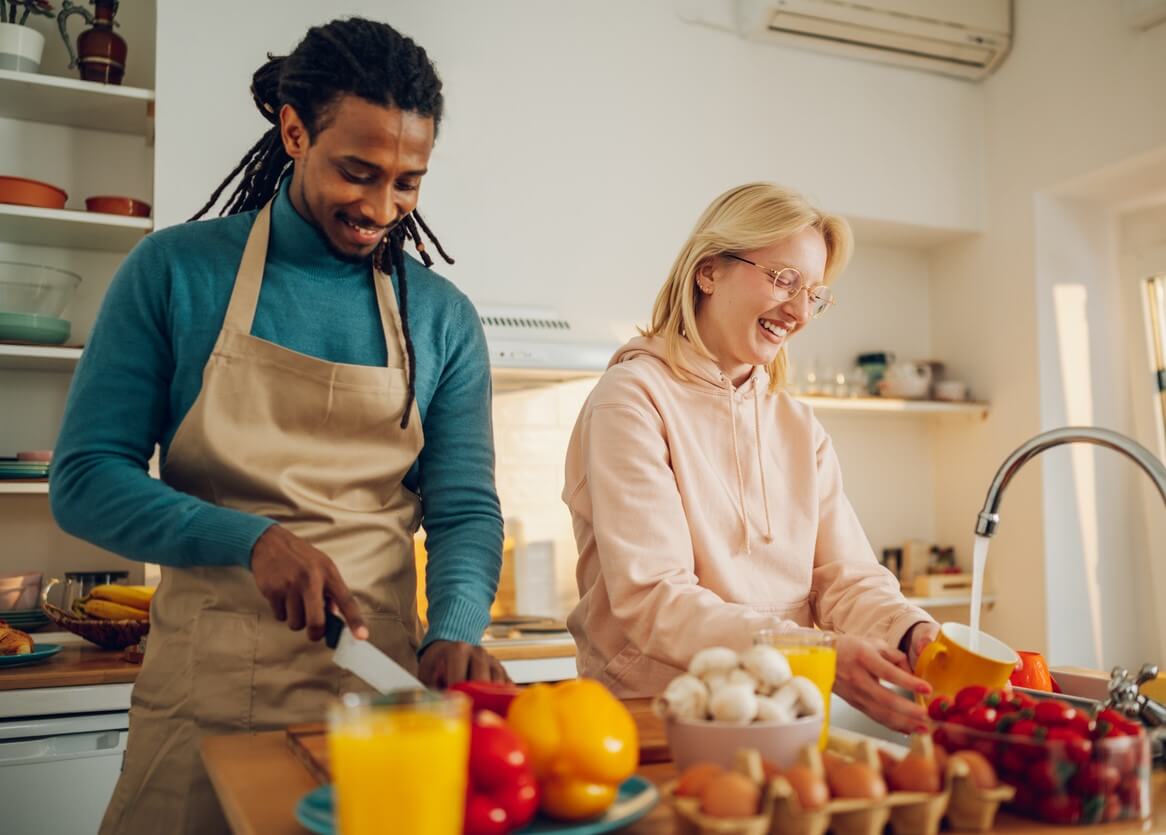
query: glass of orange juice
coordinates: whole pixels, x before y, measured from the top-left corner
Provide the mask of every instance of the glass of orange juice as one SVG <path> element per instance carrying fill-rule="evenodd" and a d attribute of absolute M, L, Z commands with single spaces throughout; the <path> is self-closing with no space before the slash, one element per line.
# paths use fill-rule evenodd
<path fill-rule="evenodd" d="M 830 700 L 836 672 L 836 660 L 835 637 L 833 633 L 807 628 L 800 628 L 791 630 L 760 630 L 754 634 L 754 644 L 767 644 L 780 650 L 788 660 L 792 673 L 809 679 L 817 686 L 822 695 L 825 707 L 825 713 L 819 747 L 824 750 L 828 736 Z"/>
<path fill-rule="evenodd" d="M 406 832 L 415 835 L 458 835 L 462 833 L 470 738 L 470 701 L 464 694 L 409 690 L 380 695 L 345 694 L 329 711 L 328 743 L 335 798 L 336 818 L 340 835 L 379 835 L 386 832 Z"/>

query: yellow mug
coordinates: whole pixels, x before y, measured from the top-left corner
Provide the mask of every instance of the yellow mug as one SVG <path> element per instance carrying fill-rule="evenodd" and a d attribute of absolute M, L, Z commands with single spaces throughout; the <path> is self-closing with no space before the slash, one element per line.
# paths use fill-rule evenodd
<path fill-rule="evenodd" d="M 944 623 L 934 641 L 923 649 L 916 663 L 915 674 L 930 683 L 934 691 L 928 699 L 942 694 L 953 698 L 962 688 L 971 685 L 982 685 L 989 688 L 1001 688 L 1008 681 L 1018 659 L 1016 653 L 1004 643 L 982 631 L 979 633 L 977 649 L 973 650 L 972 631 L 969 626 L 956 623 Z"/>

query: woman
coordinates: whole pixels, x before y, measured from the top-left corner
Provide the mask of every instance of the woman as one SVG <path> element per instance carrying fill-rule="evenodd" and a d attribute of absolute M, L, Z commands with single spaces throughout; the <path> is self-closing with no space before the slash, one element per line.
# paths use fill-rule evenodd
<path fill-rule="evenodd" d="M 926 719 L 921 707 L 880 684 L 880 679 L 921 694 L 931 690 L 910 672 L 918 653 L 939 631 L 929 614 L 905 601 L 892 574 L 879 565 L 843 489 L 839 466 L 830 439 L 809 408 L 781 391 L 787 341 L 834 302 L 829 285 L 848 261 L 852 238 L 845 220 L 816 210 L 795 192 L 760 182 L 735 188 L 718 197 L 700 218 L 657 297 L 650 328 L 619 350 L 583 408 L 568 448 L 564 499 L 572 514 L 580 557 L 576 573 L 581 599 L 567 622 L 579 648 L 579 674 L 598 678 L 621 697 L 658 694 L 698 649 L 717 644 L 743 649 L 758 629 L 816 625 L 839 633 L 836 692 L 876 720 L 900 730 L 912 730 Z"/>

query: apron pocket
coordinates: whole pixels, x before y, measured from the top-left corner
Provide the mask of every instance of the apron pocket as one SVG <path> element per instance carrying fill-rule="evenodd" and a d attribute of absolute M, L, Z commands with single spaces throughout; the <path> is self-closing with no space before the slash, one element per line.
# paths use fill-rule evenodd
<path fill-rule="evenodd" d="M 251 726 L 254 670 L 258 631 L 257 615 L 205 610 L 198 613 L 192 632 L 192 669 L 191 706 L 195 721 L 202 729 L 249 730 Z"/>
<path fill-rule="evenodd" d="M 394 615 L 382 614 L 366 614 L 365 619 L 370 632 L 370 641 L 379 649 L 415 676 L 418 670 L 417 652 L 419 645 L 416 633 L 400 618 Z"/>

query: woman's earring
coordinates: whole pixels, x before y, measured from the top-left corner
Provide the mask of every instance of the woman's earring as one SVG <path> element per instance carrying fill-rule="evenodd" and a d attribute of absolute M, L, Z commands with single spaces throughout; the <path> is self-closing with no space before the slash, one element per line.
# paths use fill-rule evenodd
<path fill-rule="evenodd" d="M 713 288 L 706 283 L 698 282 L 698 286 L 701 291 L 702 292 L 707 295 L 711 295 L 713 292 Z"/>

